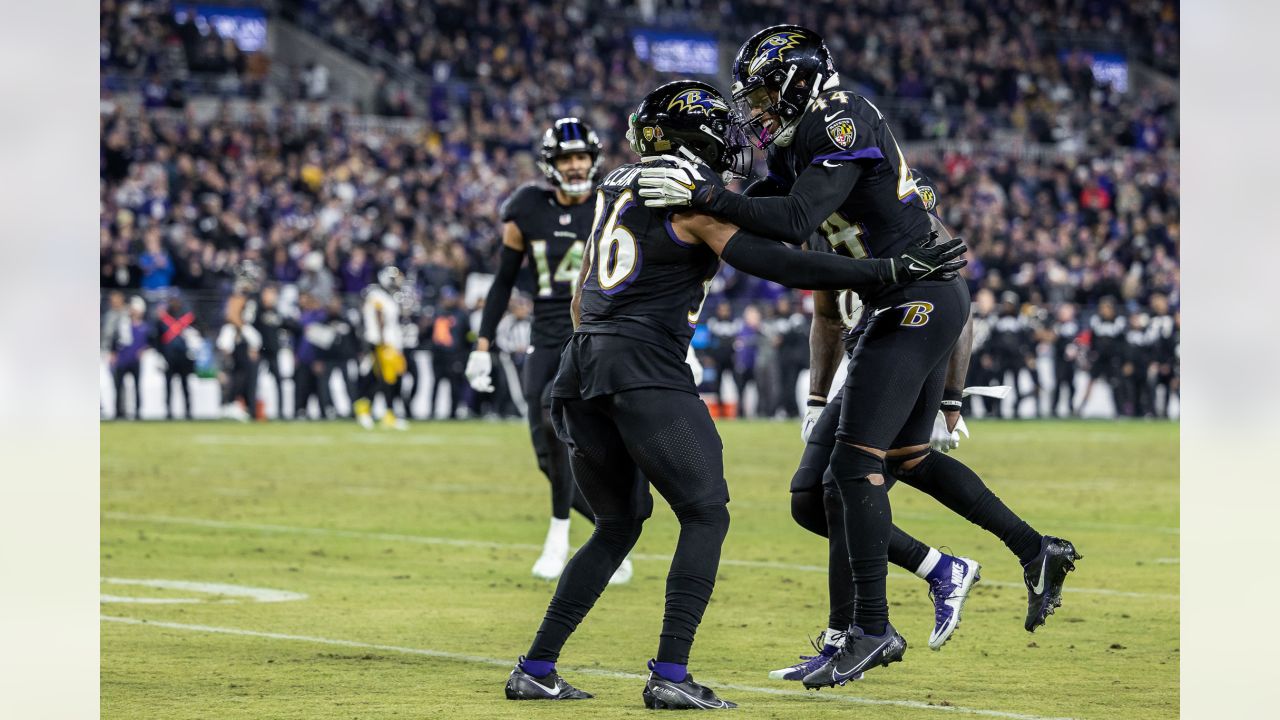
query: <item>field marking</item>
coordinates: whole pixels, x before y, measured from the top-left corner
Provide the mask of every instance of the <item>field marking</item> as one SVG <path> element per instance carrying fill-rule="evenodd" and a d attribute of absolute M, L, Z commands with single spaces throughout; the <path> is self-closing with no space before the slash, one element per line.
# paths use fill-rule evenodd
<path fill-rule="evenodd" d="M 258 602 L 286 602 L 307 599 L 307 594 L 273 589 L 230 584 L 161 579 L 143 579 L 103 577 L 100 582 L 114 585 L 139 586 L 170 590 L 186 591 L 211 595 L 220 595 L 232 598 L 245 598 Z M 207 602 L 202 598 L 153 598 L 107 595 L 102 595 L 99 602 L 117 602 L 151 604 L 166 604 L 196 602 Z M 220 602 L 236 602 L 236 600 L 221 600 Z"/>
<path fill-rule="evenodd" d="M 447 445 L 465 445 L 484 446 L 497 444 L 496 440 L 485 437 L 450 437 L 439 435 L 405 434 L 387 435 L 371 434 L 363 432 L 349 436 L 321 435 L 263 435 L 203 434 L 195 435 L 193 439 L 196 444 L 218 446 L 260 446 L 293 445 L 320 446 L 332 444 L 337 439 L 348 441 L 379 445 L 428 445 L 432 446 Z"/>
<path fill-rule="evenodd" d="M 438 537 L 290 526 L 128 513 L 111 511 L 104 513 L 106 519 L 184 525 L 222 529 L 245 530 L 382 540 L 430 545 L 441 545 L 493 549 L 541 551 L 541 545 L 457 539 Z M 722 558 L 719 563 L 724 566 L 827 573 L 827 566 L 799 564 L 772 561 L 738 560 Z M 1063 589 L 1065 593 L 1167 600 L 1179 600 L 1179 594 L 1113 590 L 1105 588 L 1085 588 L 1068 586 Z M 981 583 L 985 587 L 1024 588 L 1024 583 L 983 579 Z M 670 562 L 671 555 L 640 553 L 632 553 L 632 559 Z M 904 572 L 890 571 L 890 577 L 912 578 L 916 576 Z"/>
<path fill-rule="evenodd" d="M 508 668 L 513 666 L 513 661 L 425 648 L 415 648 L 311 636 L 259 631 L 234 628 L 144 620 L 126 617 L 99 615 L 102 621 L 186 631 L 312 643 L 414 655 Z M 1001 718 L 1009 720 L 1073 720 L 1069 718 L 1054 718 L 986 709 L 951 705 L 934 705 L 920 701 L 875 699 L 832 693 L 818 693 L 720 682 L 712 679 L 703 679 L 704 684 L 724 689 L 786 697 L 867 705 L 889 706 Z M 564 667 L 560 670 L 568 673 L 624 679 L 643 680 L 648 677 L 643 674 L 595 668 Z"/>

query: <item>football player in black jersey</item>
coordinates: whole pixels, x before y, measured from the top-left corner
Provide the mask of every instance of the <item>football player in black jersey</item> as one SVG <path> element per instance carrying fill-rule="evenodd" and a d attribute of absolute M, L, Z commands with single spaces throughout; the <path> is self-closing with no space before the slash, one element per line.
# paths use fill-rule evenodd
<path fill-rule="evenodd" d="M 769 176 L 747 197 L 685 175 L 680 168 L 650 168 L 639 183 L 645 204 L 653 208 L 685 207 L 714 214 L 747 230 L 801 244 L 817 231 L 840 254 L 856 258 L 888 258 L 929 246 L 932 225 L 908 165 L 883 114 L 864 97 L 839 89 L 839 79 L 820 35 L 801 27 L 783 24 L 760 31 L 742 46 L 733 64 L 733 98 L 743 109 L 747 134 L 768 154 Z M 893 529 L 886 474 L 937 493 L 950 493 L 976 511 L 990 506 L 993 497 L 972 471 L 950 456 L 930 451 L 929 442 L 935 415 L 941 403 L 950 353 L 969 317 L 969 293 L 964 281 L 952 277 L 862 293 L 867 325 L 851 355 L 844 395 L 857 400 L 843 405 L 825 481 L 838 489 L 854 587 L 854 623 L 845 644 L 829 662 L 802 678 L 807 687 L 829 686 L 860 677 L 863 672 L 902 659 L 907 644 L 890 623 L 886 596 L 887 552 Z M 1019 557 L 1030 596 L 1026 629 L 1033 629 L 1060 600 L 1061 585 L 1079 554 L 1069 542 L 1040 534 L 1020 520 L 1000 536 Z"/>
<path fill-rule="evenodd" d="M 830 540 L 829 565 L 830 616 L 827 628 L 815 644 L 818 655 L 804 656 L 796 665 L 769 672 L 772 679 L 799 680 L 828 662 L 844 644 L 853 609 L 852 586 L 843 533 L 829 534 L 829 526 L 839 527 L 843 510 L 838 490 L 822 481 L 836 441 L 836 429 L 845 399 L 843 387 L 828 404 L 826 400 L 842 354 L 851 353 L 864 329 L 861 303 L 855 292 L 815 292 L 813 326 L 811 330 L 811 363 L 809 409 L 801 432 L 806 445 L 800 464 L 791 481 L 792 515 L 799 525 Z M 959 624 L 963 605 L 974 582 L 979 579 L 980 564 L 970 558 L 953 556 L 929 546 L 894 526 L 887 551 L 889 561 L 925 580 L 936 611 L 929 646 L 937 651 L 947 642 Z M 958 429 L 968 436 L 959 409 L 972 348 L 972 318 L 953 348 L 948 364 L 942 404 L 935 417 L 931 446 L 934 451 L 948 452 L 959 445 Z M 1021 521 L 988 489 L 979 489 L 981 504 L 947 493 L 931 493 L 937 486 L 924 484 L 920 489 L 1003 540 L 1003 533 L 1016 531 Z M 936 214 L 937 195 L 926 175 L 913 169 L 926 209 L 933 214 L 933 228 L 943 237 L 951 236 Z M 824 240 L 811 249 L 832 252 Z M 891 486 L 897 479 L 889 473 L 886 483 Z"/>
<path fill-rule="evenodd" d="M 535 278 L 534 309 L 529 353 L 522 378 L 530 431 L 539 469 L 551 483 L 552 517 L 543 550 L 532 569 L 534 576 L 549 580 L 559 577 L 569 556 L 570 507 L 593 521 L 591 509 L 576 491 L 566 452 L 555 436 L 548 414 L 550 384 L 558 364 L 560 350 L 572 332 L 569 304 L 582 257 L 583 244 L 591 228 L 594 186 L 599 169 L 601 146 L 596 132 L 575 117 L 559 118 L 543 135 L 537 164 L 551 187 L 529 184 L 517 189 L 500 208 L 503 231 L 500 264 L 486 299 L 476 346 L 469 357 L 465 373 L 474 390 L 493 393 L 491 349 L 498 324 L 506 311 L 520 269 L 527 256 Z M 631 576 L 629 559 L 620 568 L 615 582 L 626 582 Z"/>
<path fill-rule="evenodd" d="M 561 648 L 596 601 L 614 570 L 634 545 L 652 508 L 649 483 L 669 502 L 682 528 L 668 575 L 663 628 L 642 699 L 650 709 L 713 709 L 733 706 L 693 680 L 686 669 L 692 641 L 714 586 L 721 545 L 729 525 L 721 442 L 707 408 L 700 399 L 684 358 L 710 283 L 722 259 L 741 270 L 791 286 L 813 289 L 854 288 L 865 292 L 902 282 L 956 274 L 964 246 L 955 241 L 890 259 L 856 260 L 799 252 L 701 213 L 649 209 L 639 202 L 639 177 L 642 166 L 679 167 L 702 182 L 720 183 L 720 175 L 741 167 L 745 143 L 734 142 L 735 118 L 724 99 L 706 83 L 679 80 L 650 92 L 630 120 L 629 140 L 642 161 L 617 168 L 602 180 L 574 307 L 575 332 L 565 348 L 553 386 L 552 419 L 569 445 L 575 480 L 596 514 L 596 531 L 567 564 L 532 646 L 509 676 L 505 691 L 509 699 L 580 699 L 590 696 L 565 683 L 554 671 Z"/>

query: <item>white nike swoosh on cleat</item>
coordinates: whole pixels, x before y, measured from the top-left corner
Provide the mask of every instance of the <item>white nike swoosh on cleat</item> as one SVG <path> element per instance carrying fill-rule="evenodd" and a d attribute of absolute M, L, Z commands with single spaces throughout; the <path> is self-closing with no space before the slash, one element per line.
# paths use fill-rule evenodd
<path fill-rule="evenodd" d="M 1045 578 L 1048 556 L 1047 553 L 1042 563 L 1042 567 L 1037 584 L 1033 586 L 1032 590 L 1034 594 L 1039 595 L 1043 593 L 1045 585 Z"/>
<path fill-rule="evenodd" d="M 536 685 L 554 697 L 559 696 L 563 688 L 558 680 L 554 687 L 548 687 L 539 682 L 531 677 Z"/>
<path fill-rule="evenodd" d="M 838 164 L 830 164 L 830 160 L 824 160 L 822 164 L 824 167 L 831 168 L 837 168 L 841 166 Z"/>
<path fill-rule="evenodd" d="M 849 678 L 858 673 L 859 667 L 855 665 L 855 668 L 846 674 L 840 673 L 837 669 L 833 668 L 833 677 L 840 681 L 848 680 Z M 883 651 L 885 647 L 889 644 L 890 640 L 885 640 L 877 648 L 867 655 L 863 662 L 859 665 L 865 668 L 866 663 L 870 658 Z"/>

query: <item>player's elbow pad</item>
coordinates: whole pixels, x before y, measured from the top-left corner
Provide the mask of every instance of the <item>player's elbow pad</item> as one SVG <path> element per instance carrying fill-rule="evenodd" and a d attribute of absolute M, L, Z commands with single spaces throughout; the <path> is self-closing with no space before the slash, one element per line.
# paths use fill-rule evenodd
<path fill-rule="evenodd" d="M 807 252 L 790 249 L 774 241 L 753 235 L 744 230 L 738 230 L 730 239 L 721 253 L 722 259 L 734 267 L 750 274 L 794 288 L 810 290 L 838 290 L 877 287 L 892 283 L 891 261 L 878 259 L 855 260 L 827 253 Z"/>

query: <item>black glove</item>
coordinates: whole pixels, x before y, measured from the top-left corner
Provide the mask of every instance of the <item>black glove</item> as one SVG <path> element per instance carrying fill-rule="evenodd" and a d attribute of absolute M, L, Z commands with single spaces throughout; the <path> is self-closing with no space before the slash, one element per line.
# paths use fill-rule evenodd
<path fill-rule="evenodd" d="M 928 279 L 935 280 L 948 280 L 956 277 L 957 271 L 968 263 L 963 256 L 967 249 L 961 238 L 957 237 L 948 241 L 934 245 L 911 248 L 893 260 L 893 275 L 895 282 L 905 283 Z"/>

